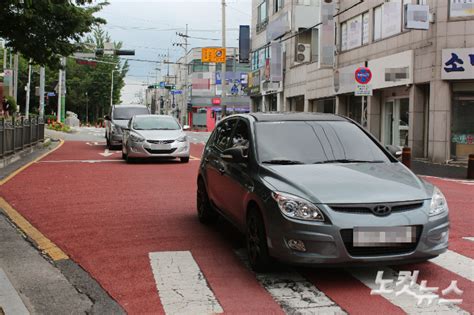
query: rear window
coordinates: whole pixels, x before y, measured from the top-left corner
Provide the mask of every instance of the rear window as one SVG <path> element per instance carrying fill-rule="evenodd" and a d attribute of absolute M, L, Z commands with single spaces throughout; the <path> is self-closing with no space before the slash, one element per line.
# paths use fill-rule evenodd
<path fill-rule="evenodd" d="M 147 107 L 139 107 L 137 106 L 136 108 L 132 107 L 126 107 L 122 108 L 118 107 L 115 107 L 113 114 L 113 119 L 116 120 L 127 120 L 131 119 L 134 115 L 143 115 L 148 114 L 150 113 Z"/>

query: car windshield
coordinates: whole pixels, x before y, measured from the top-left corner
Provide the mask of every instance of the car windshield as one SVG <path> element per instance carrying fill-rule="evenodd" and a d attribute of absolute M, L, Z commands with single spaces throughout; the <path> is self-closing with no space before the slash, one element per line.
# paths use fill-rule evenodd
<path fill-rule="evenodd" d="M 258 155 L 260 162 L 271 164 L 312 164 L 335 163 L 350 163 L 354 162 L 365 163 L 376 163 L 389 162 L 390 160 L 380 148 L 358 127 L 350 122 L 340 121 L 288 121 L 286 122 L 262 122 L 256 123 L 256 135 Z"/>
<path fill-rule="evenodd" d="M 138 130 L 177 130 L 181 129 L 180 125 L 177 122 L 173 117 L 159 116 L 141 116 L 143 117 L 137 116 L 133 121 L 133 129 Z"/>
<path fill-rule="evenodd" d="M 141 107 L 137 106 L 138 107 L 125 107 L 121 108 L 116 106 L 113 112 L 113 119 L 116 120 L 127 120 L 131 119 L 134 115 L 140 115 L 149 114 L 149 110 L 145 107 Z"/>

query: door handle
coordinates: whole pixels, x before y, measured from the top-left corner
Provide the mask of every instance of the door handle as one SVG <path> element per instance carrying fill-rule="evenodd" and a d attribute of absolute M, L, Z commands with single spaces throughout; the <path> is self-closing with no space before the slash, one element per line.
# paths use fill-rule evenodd
<path fill-rule="evenodd" d="M 218 168 L 218 170 L 222 176 L 224 174 L 226 169 L 224 168 L 226 167 L 222 166 Z"/>
<path fill-rule="evenodd" d="M 205 162 L 209 162 L 209 158 L 207 157 L 205 157 L 204 160 Z"/>

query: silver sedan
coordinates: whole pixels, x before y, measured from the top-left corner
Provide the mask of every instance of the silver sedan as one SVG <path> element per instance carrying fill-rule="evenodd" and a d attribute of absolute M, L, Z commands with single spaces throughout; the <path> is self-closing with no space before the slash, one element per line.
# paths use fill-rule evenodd
<path fill-rule="evenodd" d="M 155 157 L 168 158 L 180 158 L 181 162 L 185 163 L 189 162 L 190 150 L 190 146 L 188 138 L 183 130 L 189 129 L 188 125 L 183 127 L 178 123 L 176 119 L 171 116 L 165 115 L 136 115 L 129 120 L 128 127 L 124 129 L 122 145 L 122 156 L 128 163 L 137 158 L 151 158 Z"/>

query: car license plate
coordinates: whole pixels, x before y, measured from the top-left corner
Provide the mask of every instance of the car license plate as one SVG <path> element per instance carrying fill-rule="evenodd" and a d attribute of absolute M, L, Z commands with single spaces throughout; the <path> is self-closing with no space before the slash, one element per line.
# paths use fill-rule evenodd
<path fill-rule="evenodd" d="M 169 144 L 152 144 L 151 147 L 152 150 L 167 150 L 171 149 L 171 145 Z"/>
<path fill-rule="evenodd" d="M 353 247 L 369 247 L 392 246 L 397 246 L 403 244 L 412 243 L 416 242 L 416 227 L 412 226 L 398 226 L 394 227 L 355 227 L 353 231 Z"/>

